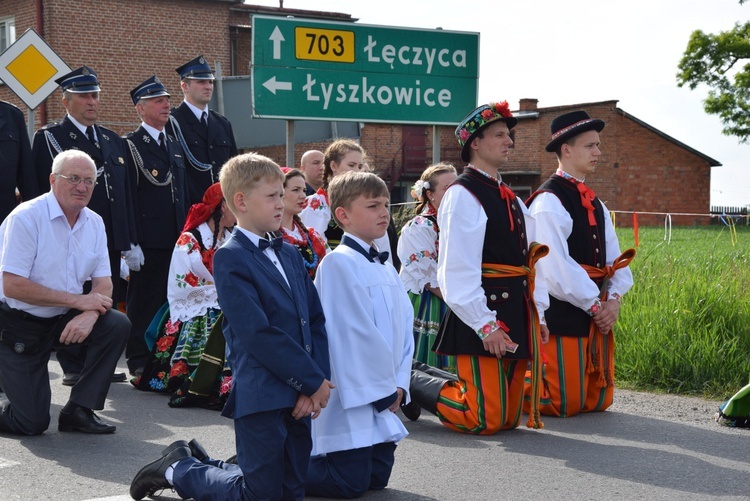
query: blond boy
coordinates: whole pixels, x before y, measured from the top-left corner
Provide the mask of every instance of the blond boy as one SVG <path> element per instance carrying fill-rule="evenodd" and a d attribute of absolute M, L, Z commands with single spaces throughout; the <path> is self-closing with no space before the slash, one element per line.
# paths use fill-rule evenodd
<path fill-rule="evenodd" d="M 265 234 L 279 230 L 283 208 L 283 174 L 278 165 L 262 155 L 251 153 L 231 158 L 222 169 L 219 179 L 228 205 L 238 222 L 231 238 L 214 255 L 214 273 L 219 299 L 224 316 L 223 332 L 227 342 L 228 358 L 233 371 L 233 388 L 222 415 L 234 419 L 238 466 L 207 458 L 202 458 L 178 441 L 161 459 L 145 467 L 134 479 L 130 494 L 138 500 L 154 490 L 172 485 L 182 498 L 208 499 L 302 499 L 311 446 L 311 422 L 327 404 L 331 389 L 325 321 L 318 296 L 297 249 L 279 239 L 268 241 Z"/>
<path fill-rule="evenodd" d="M 331 212 L 344 232 L 340 245 L 321 262 L 315 281 L 326 317 L 333 382 L 336 387 L 325 411 L 313 424 L 313 451 L 306 483 L 306 494 L 310 496 L 346 498 L 358 497 L 369 491 L 386 488 L 392 469 L 396 444 L 408 434 L 400 420 L 394 413 L 408 393 L 413 344 L 413 309 L 396 271 L 387 260 L 387 253 L 375 248 L 374 241 L 384 236 L 390 220 L 388 190 L 384 182 L 374 174 L 362 172 L 348 172 L 334 177 L 329 186 Z"/>

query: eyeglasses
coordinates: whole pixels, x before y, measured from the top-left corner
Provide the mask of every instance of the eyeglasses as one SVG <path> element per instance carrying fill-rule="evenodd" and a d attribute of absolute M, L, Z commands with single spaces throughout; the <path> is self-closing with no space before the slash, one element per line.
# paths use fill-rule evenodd
<path fill-rule="evenodd" d="M 90 188 L 97 184 L 96 180 L 92 178 L 81 178 L 77 176 L 73 175 L 74 176 L 68 176 L 60 174 L 56 174 L 56 176 L 67 180 L 71 185 L 76 186 L 82 183 L 88 188 Z"/>

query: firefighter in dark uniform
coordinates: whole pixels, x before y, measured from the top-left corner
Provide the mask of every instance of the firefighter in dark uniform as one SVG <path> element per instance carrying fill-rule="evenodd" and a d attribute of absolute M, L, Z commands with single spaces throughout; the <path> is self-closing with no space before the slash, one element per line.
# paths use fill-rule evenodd
<path fill-rule="evenodd" d="M 18 203 L 16 189 L 20 192 L 22 200 L 26 201 L 36 197 L 40 194 L 32 161 L 30 144 L 23 113 L 16 106 L 0 100 L 0 224 Z"/>
<path fill-rule="evenodd" d="M 127 314 L 133 326 L 126 350 L 127 364 L 132 375 L 140 375 L 149 356 L 149 351 L 144 339 L 144 333 L 156 313 L 167 300 L 167 281 L 172 251 L 185 222 L 188 205 L 183 147 L 165 130 L 170 114 L 169 94 L 159 79 L 154 75 L 133 89 L 130 93 L 137 112 L 142 120 L 140 127 L 126 136 L 132 168 L 129 172 L 136 212 L 136 222 L 140 244 L 143 250 L 144 262 L 139 271 L 131 271 L 127 297 Z"/>
<path fill-rule="evenodd" d="M 167 126 L 168 132 L 175 137 L 182 147 L 186 156 L 187 182 L 188 186 L 189 204 L 200 203 L 206 190 L 212 184 L 218 181 L 218 173 L 225 162 L 237 154 L 237 148 L 231 124 L 225 117 L 208 108 L 213 93 L 215 76 L 203 56 L 201 55 L 179 67 L 175 70 L 180 76 L 184 100 L 180 106 L 172 109 L 172 118 Z"/>
<path fill-rule="evenodd" d="M 49 178 L 54 157 L 64 151 L 75 149 L 87 153 L 94 161 L 97 168 L 97 181 L 88 207 L 102 217 L 106 232 L 113 290 L 113 299 L 116 304 L 120 296 L 120 266 L 122 253 L 130 261 L 141 262 L 141 250 L 138 246 L 133 205 L 129 183 L 125 141 L 113 131 L 97 124 L 100 95 L 100 85 L 95 71 L 89 67 L 83 66 L 55 80 L 63 92 L 62 101 L 67 113 L 61 122 L 46 125 L 35 134 L 33 144 L 33 158 L 40 194 L 50 190 Z M 79 380 L 85 357 L 78 353 L 82 346 L 75 345 L 58 351 L 58 358 L 64 373 L 62 384 L 73 385 Z M 125 373 L 116 373 L 112 379 L 116 381 L 125 381 Z"/>

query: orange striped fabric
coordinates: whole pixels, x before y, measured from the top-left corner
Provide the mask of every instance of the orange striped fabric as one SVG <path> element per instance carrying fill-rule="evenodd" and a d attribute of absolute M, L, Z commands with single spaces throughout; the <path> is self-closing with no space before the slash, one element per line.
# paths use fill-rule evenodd
<path fill-rule="evenodd" d="M 548 254 L 550 248 L 536 242 L 532 242 L 529 247 L 527 266 L 518 267 L 498 264 L 482 263 L 482 278 L 497 278 L 526 276 L 528 281 L 530 302 L 529 337 L 528 342 L 530 347 L 532 372 L 531 383 L 531 401 L 532 405 L 526 426 L 532 428 L 544 428 L 540 418 L 539 404 L 542 376 L 542 360 L 540 355 L 541 345 L 539 318 L 534 300 L 535 266 L 537 261 Z"/>
<path fill-rule="evenodd" d="M 524 384 L 524 375 L 527 365 L 525 360 L 508 360 L 491 357 L 479 357 L 459 354 L 456 358 L 458 382 L 447 382 L 441 391 L 437 404 L 437 413 L 440 420 L 446 427 L 459 432 L 482 435 L 490 435 L 502 430 L 516 428 L 520 421 L 523 400 Z"/>
<path fill-rule="evenodd" d="M 541 347 L 546 359 L 543 374 L 543 384 L 539 407 L 541 414 L 562 417 L 571 417 L 582 412 L 593 412 L 606 410 L 613 403 L 614 383 L 603 387 L 598 384 L 598 378 L 592 376 L 586 369 L 589 340 L 586 338 L 551 335 L 549 342 Z M 530 373 L 527 371 L 523 410 L 528 413 L 531 409 L 531 388 Z M 614 354 L 613 343 L 607 343 L 613 346 L 607 353 L 608 365 L 614 366 Z"/>
<path fill-rule="evenodd" d="M 588 337 L 563 336 L 550 334 L 550 341 L 541 347 L 546 360 L 542 378 L 543 384 L 539 407 L 541 414 L 562 417 L 570 417 L 582 412 L 593 412 L 606 410 L 612 403 L 614 391 L 614 362 L 615 340 L 613 331 L 604 334 L 597 329 L 595 322 L 591 319 Z M 601 300 L 607 300 L 606 284 L 617 270 L 628 266 L 635 256 L 635 249 L 628 249 L 615 259 L 612 265 L 603 268 L 581 265 L 591 279 L 603 279 Z M 533 375 L 527 372 L 526 380 L 524 412 L 533 412 Z"/>

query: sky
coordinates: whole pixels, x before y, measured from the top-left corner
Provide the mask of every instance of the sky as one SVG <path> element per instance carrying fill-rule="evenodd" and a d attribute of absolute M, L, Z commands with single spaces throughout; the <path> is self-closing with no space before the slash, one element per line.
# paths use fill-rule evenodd
<path fill-rule="evenodd" d="M 539 108 L 579 103 L 618 100 L 618 107 L 719 162 L 724 166 L 711 169 L 711 205 L 750 205 L 750 145 L 741 145 L 735 137 L 723 135 L 720 118 L 704 113 L 702 103 L 708 88 L 679 88 L 676 83 L 677 67 L 692 32 L 697 29 L 710 33 L 730 30 L 735 23 L 750 20 L 750 3 L 741 6 L 737 0 L 631 0 L 627 2 L 612 2 L 600 0 L 471 1 L 423 0 L 384 0 L 368 1 L 336 0 L 284 0 L 284 8 L 348 13 L 364 24 L 414 28 L 437 28 L 480 33 L 480 70 L 478 103 L 505 100 L 516 110 L 520 98 L 537 98 Z M 278 0 L 250 0 L 245 3 L 278 7 Z M 602 148 L 606 148 L 606 137 L 602 135 Z"/>

